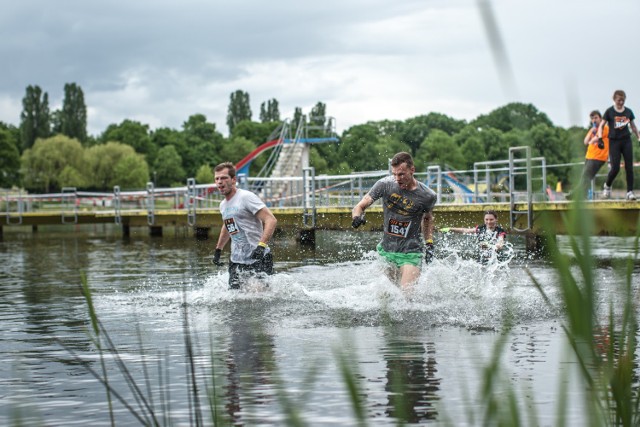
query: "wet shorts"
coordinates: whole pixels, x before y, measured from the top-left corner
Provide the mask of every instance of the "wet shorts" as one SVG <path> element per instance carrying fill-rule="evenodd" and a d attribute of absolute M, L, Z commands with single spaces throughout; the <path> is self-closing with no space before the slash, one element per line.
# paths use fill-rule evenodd
<path fill-rule="evenodd" d="M 228 272 L 229 270 L 229 289 L 239 289 L 242 282 L 246 280 L 247 276 L 251 276 L 270 275 L 274 274 L 273 264 L 273 258 L 271 253 L 267 253 L 263 259 L 252 264 L 243 264 L 230 262 Z"/>
<path fill-rule="evenodd" d="M 384 258 L 388 261 L 398 267 L 405 265 L 412 265 L 418 267 L 420 266 L 423 258 L 423 253 L 408 253 L 390 252 L 386 252 L 379 243 L 377 247 L 377 252 Z"/>

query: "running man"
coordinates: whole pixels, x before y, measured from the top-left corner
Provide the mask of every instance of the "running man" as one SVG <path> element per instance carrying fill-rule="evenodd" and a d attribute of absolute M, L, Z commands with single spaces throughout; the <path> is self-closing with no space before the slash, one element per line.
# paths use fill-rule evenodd
<path fill-rule="evenodd" d="M 231 238 L 231 251 L 229 267 L 229 289 L 239 289 L 243 273 L 251 275 L 268 274 L 273 274 L 273 258 L 268 243 L 274 233 L 277 222 L 276 218 L 259 197 L 250 191 L 236 188 L 236 171 L 234 165 L 229 162 L 218 164 L 214 169 L 215 182 L 220 192 L 225 198 L 220 204 L 223 223 L 215 251 L 213 263 L 219 266 L 224 264 L 220 261 L 222 249 Z"/>
<path fill-rule="evenodd" d="M 399 283 L 403 289 L 410 289 L 420 276 L 422 258 L 427 264 L 433 260 L 433 239 L 434 219 L 432 211 L 436 201 L 436 194 L 425 185 L 414 178 L 415 168 L 412 156 L 404 151 L 395 155 L 391 161 L 391 169 L 392 175 L 378 180 L 371 189 L 352 210 L 352 227 L 357 228 L 365 223 L 364 214 L 366 209 L 378 199 L 382 199 L 384 224 L 384 233 L 381 241 L 377 246 L 377 252 L 390 264 L 386 274 L 394 282 Z M 424 245 L 420 238 L 421 232 L 424 238 Z"/>

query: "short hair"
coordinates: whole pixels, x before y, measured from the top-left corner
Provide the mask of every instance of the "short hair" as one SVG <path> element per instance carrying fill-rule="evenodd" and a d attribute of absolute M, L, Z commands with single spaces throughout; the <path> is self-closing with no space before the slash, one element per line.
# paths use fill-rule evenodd
<path fill-rule="evenodd" d="M 614 90 L 613 97 L 611 98 L 615 99 L 616 96 L 620 96 L 624 99 L 626 100 L 626 93 L 622 90 L 616 90 L 615 92 Z"/>
<path fill-rule="evenodd" d="M 406 167 L 410 167 L 414 166 L 413 158 L 412 157 L 409 153 L 405 152 L 399 152 L 391 159 L 391 163 L 390 163 L 392 167 L 397 167 L 401 164 L 404 163 L 408 166 Z"/>
<path fill-rule="evenodd" d="M 498 217 L 498 216 L 495 210 L 486 210 L 484 213 L 484 215 L 492 215 L 497 221 Z"/>
<path fill-rule="evenodd" d="M 602 118 L 602 116 L 599 110 L 593 110 L 589 115 L 589 117 L 597 116 L 598 117 Z"/>
<path fill-rule="evenodd" d="M 218 164 L 214 169 L 214 173 L 222 171 L 224 169 L 228 169 L 228 173 L 231 178 L 234 178 L 236 175 L 236 170 L 234 164 L 230 162 L 225 162 Z"/>

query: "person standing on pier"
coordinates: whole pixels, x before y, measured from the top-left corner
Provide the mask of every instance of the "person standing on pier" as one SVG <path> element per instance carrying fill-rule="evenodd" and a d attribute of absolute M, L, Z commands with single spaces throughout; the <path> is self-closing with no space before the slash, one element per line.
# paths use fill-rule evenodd
<path fill-rule="evenodd" d="M 420 276 L 422 258 L 427 264 L 433 260 L 433 241 L 434 219 L 432 211 L 437 199 L 435 192 L 414 178 L 415 168 L 412 156 L 405 152 L 399 152 L 391 159 L 391 171 L 392 175 L 378 180 L 371 189 L 352 210 L 352 227 L 357 228 L 366 223 L 364 215 L 366 209 L 378 199 L 382 199 L 384 227 L 383 239 L 377 246 L 377 251 L 389 264 L 387 274 L 392 281 L 398 282 L 403 289 L 410 289 Z M 424 244 L 420 238 L 421 231 L 424 238 Z"/>
<path fill-rule="evenodd" d="M 609 147 L 609 127 L 605 122 L 604 124 L 601 138 L 598 137 L 598 132 L 601 122 L 603 122 L 601 113 L 595 109 L 590 114 L 591 127 L 585 136 L 583 141 L 587 148 L 583 172 L 580 183 L 573 192 L 567 195 L 568 200 L 574 198 L 578 191 L 585 192 L 596 175 L 601 168 L 608 161 Z"/>
<path fill-rule="evenodd" d="M 598 129 L 598 137 L 604 142 L 604 127 L 606 123 L 609 128 L 609 156 L 611 167 L 604 186 L 602 196 L 607 199 L 611 197 L 611 187 L 613 182 L 620 170 L 620 160 L 624 157 L 627 187 L 626 200 L 636 200 L 633 190 L 634 180 L 632 143 L 631 136 L 631 130 L 640 140 L 640 133 L 634 121 L 635 117 L 632 111 L 624 105 L 626 100 L 626 95 L 624 91 L 620 90 L 616 90 L 613 95 L 614 105 L 608 108 L 603 115 L 603 120 Z"/>
<path fill-rule="evenodd" d="M 231 252 L 229 266 L 229 289 L 239 289 L 243 274 L 254 275 L 265 274 L 269 275 L 273 274 L 273 256 L 268 244 L 276 228 L 277 220 L 273 214 L 259 197 L 253 193 L 236 187 L 236 171 L 234 165 L 229 162 L 218 164 L 214 169 L 215 181 L 218 189 L 225 199 L 219 204 L 223 222 L 214 255 L 213 263 L 219 266 L 224 264 L 220 259 L 221 253 L 227 242 L 231 239 Z"/>

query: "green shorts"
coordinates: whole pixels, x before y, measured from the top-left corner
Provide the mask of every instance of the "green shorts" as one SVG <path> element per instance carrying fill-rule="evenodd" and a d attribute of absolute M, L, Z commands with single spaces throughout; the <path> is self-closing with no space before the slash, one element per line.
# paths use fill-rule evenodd
<path fill-rule="evenodd" d="M 388 261 L 394 264 L 395 266 L 400 267 L 404 265 L 412 265 L 418 267 L 420 266 L 422 261 L 423 255 L 422 253 L 407 253 L 391 252 L 387 252 L 382 248 L 381 244 L 378 244 L 376 249 L 379 254 Z"/>

